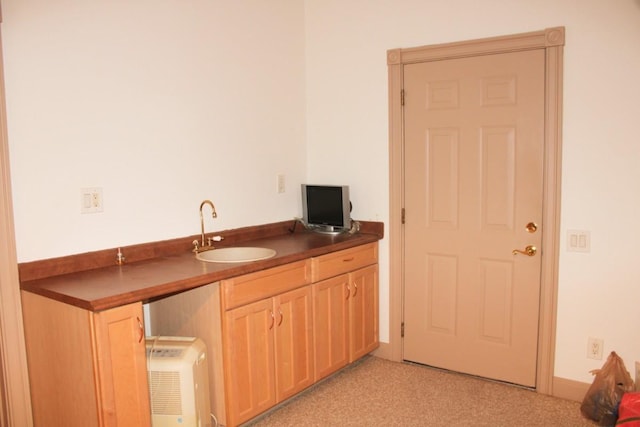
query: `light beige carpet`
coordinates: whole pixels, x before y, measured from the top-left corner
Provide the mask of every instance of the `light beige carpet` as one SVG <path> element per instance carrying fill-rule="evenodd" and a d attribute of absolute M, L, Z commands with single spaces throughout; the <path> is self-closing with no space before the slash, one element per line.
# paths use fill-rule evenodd
<path fill-rule="evenodd" d="M 367 357 L 362 362 L 339 373 L 249 424 L 253 427 L 278 426 L 522 426 L 560 427 L 591 426 L 595 425 L 581 417 L 578 403 L 542 395 L 526 389 L 412 364 L 393 362 L 374 357 Z"/>

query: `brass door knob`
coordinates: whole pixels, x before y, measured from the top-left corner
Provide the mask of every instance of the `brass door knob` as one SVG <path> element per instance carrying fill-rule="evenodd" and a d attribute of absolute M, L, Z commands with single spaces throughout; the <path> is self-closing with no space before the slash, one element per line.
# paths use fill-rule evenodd
<path fill-rule="evenodd" d="M 536 247 L 532 245 L 527 245 L 524 250 L 514 249 L 512 252 L 513 255 L 521 254 L 529 256 L 533 256 L 537 253 L 537 249 Z"/>
<path fill-rule="evenodd" d="M 538 227 L 536 223 L 534 222 L 529 222 L 525 227 L 526 231 L 530 233 L 534 233 L 537 231 Z"/>

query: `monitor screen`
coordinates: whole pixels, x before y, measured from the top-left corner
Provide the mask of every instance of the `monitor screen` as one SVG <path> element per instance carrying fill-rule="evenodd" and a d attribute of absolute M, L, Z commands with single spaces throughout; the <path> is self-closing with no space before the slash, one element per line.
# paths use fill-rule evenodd
<path fill-rule="evenodd" d="M 320 228 L 327 231 L 337 231 L 350 228 L 351 224 L 350 215 L 350 206 L 348 186 L 311 185 L 303 184 L 302 187 L 303 211 L 303 220 L 308 226 Z"/>

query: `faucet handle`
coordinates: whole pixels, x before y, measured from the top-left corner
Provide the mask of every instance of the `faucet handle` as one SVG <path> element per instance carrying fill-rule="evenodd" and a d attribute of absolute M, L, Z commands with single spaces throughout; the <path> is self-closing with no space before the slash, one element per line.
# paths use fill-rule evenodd
<path fill-rule="evenodd" d="M 124 264 L 125 260 L 125 257 L 121 250 L 121 248 L 118 248 L 118 251 L 116 257 L 116 263 L 117 265 L 121 265 Z"/>
<path fill-rule="evenodd" d="M 207 238 L 207 242 L 208 246 L 212 246 L 212 242 L 218 242 L 224 240 L 224 237 L 217 235 L 215 236 L 209 237 Z"/>
<path fill-rule="evenodd" d="M 194 247 L 193 251 L 194 253 L 198 253 L 199 251 L 199 247 L 198 242 L 197 240 L 193 240 L 192 245 L 193 243 Z"/>

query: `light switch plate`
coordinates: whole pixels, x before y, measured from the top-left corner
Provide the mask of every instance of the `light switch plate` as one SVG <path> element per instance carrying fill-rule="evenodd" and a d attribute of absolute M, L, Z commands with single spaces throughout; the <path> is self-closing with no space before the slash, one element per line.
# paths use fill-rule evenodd
<path fill-rule="evenodd" d="M 584 230 L 567 230 L 567 250 L 571 252 L 590 252 L 590 231 Z"/>

